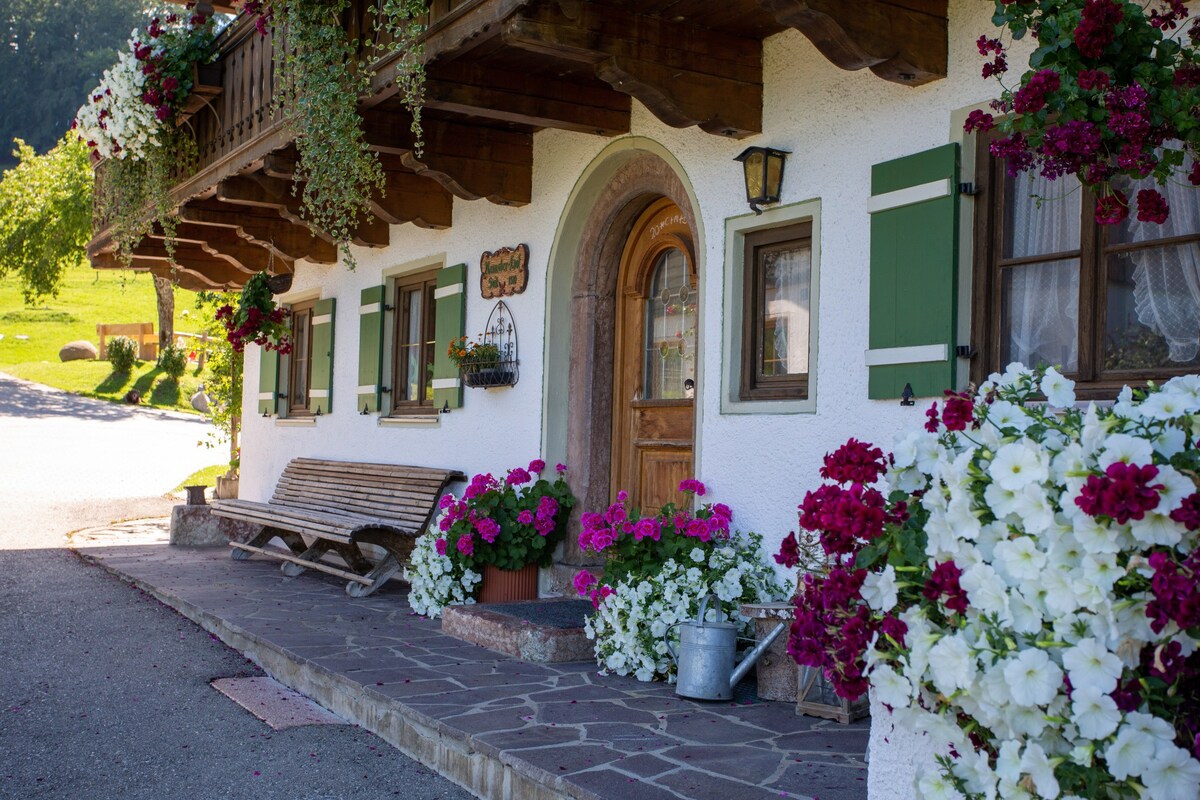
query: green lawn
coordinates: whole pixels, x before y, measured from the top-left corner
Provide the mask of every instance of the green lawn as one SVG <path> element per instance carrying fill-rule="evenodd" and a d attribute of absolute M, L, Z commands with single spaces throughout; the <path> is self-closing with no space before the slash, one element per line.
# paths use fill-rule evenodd
<path fill-rule="evenodd" d="M 198 470 L 182 480 L 173 492 L 182 492 L 186 486 L 193 485 L 200 485 L 211 487 L 216 486 L 216 478 L 225 475 L 229 469 L 229 464 L 218 464 Z"/>
<path fill-rule="evenodd" d="M 57 351 L 67 342 L 83 339 L 98 345 L 96 324 L 154 322 L 157 329 L 157 310 L 152 278 L 147 274 L 93 270 L 85 264 L 68 271 L 58 298 L 48 298 L 34 308 L 25 306 L 15 276 L 0 281 L 0 371 L 83 395 L 119 401 L 132 388 L 138 389 L 147 405 L 191 411 L 189 399 L 203 379 L 190 368 L 177 384 L 163 376 L 154 363 L 139 362 L 129 375 L 113 375 L 108 362 L 80 361 L 61 363 Z M 198 332 L 190 317 L 195 313 L 195 293 L 177 288 L 175 292 L 175 329 L 180 332 Z"/>

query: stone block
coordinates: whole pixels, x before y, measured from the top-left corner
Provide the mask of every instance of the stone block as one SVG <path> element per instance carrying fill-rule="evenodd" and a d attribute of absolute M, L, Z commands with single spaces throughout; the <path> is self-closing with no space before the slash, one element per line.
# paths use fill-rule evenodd
<path fill-rule="evenodd" d="M 247 541 L 255 536 L 261 530 L 261 526 L 211 515 L 212 509 L 209 505 L 177 505 L 172 510 L 169 541 L 171 545 L 196 547 L 217 546 L 226 546 L 230 540 Z"/>
<path fill-rule="evenodd" d="M 787 653 L 787 634 L 785 631 L 771 646 L 756 665 L 757 683 L 757 694 L 761 699 L 793 702 L 797 699 L 799 666 Z M 794 617 L 793 605 L 785 603 L 747 604 L 740 607 L 741 614 L 754 620 L 757 640 L 762 641 L 777 625 L 790 625 Z"/>
<path fill-rule="evenodd" d="M 593 643 L 586 638 L 582 627 L 565 627 L 538 624 L 513 616 L 492 611 L 485 605 L 450 606 L 443 610 L 442 632 L 477 645 L 533 663 L 555 663 L 575 661 L 589 661 L 593 659 Z M 545 600 L 544 603 L 569 602 L 573 601 Z"/>
<path fill-rule="evenodd" d="M 76 360 L 93 360 L 98 358 L 98 350 L 95 345 L 89 341 L 83 340 L 78 340 L 66 344 L 60 349 L 59 354 L 60 361 L 65 362 Z"/>

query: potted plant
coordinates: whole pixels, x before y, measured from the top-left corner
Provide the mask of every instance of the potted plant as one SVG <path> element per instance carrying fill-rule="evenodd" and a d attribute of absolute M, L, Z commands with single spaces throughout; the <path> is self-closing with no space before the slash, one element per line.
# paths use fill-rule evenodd
<path fill-rule="evenodd" d="M 448 350 L 448 356 L 458 366 L 465 385 L 474 388 L 483 388 L 512 385 L 515 374 L 512 363 L 506 358 L 497 344 L 484 338 L 470 343 L 465 336 L 451 340 Z"/>
<path fill-rule="evenodd" d="M 732 510 L 722 503 L 708 504 L 692 513 L 693 500 L 708 491 L 702 482 L 688 478 L 679 485 L 685 502 L 665 504 L 655 515 L 642 516 L 637 508 L 627 509 L 628 493 L 619 491 L 616 502 L 602 513 L 583 513 L 579 545 L 585 550 L 607 556 L 603 580 L 585 570 L 574 576 L 578 595 L 590 598 L 597 611 L 585 623 L 588 636 L 593 639 L 596 661 L 603 669 L 621 675 L 634 675 L 638 680 L 675 679 L 676 665 L 669 656 L 666 638 L 678 623 L 695 619 L 701 599 L 713 593 L 720 602 L 708 610 L 714 618 L 731 611 L 744 636 L 753 636 L 751 621 L 738 613 L 739 604 L 784 600 L 789 594 L 768 564 L 760 535 L 731 530 Z"/>
<path fill-rule="evenodd" d="M 269 283 L 272 278 L 265 272 L 259 272 L 248 279 L 239 296 L 237 306 L 225 305 L 217 310 L 215 316 L 225 327 L 227 340 L 236 352 L 242 352 L 247 344 L 256 344 L 283 354 L 291 353 L 291 329 L 287 322 L 288 310 L 277 304 L 273 298 Z"/>
<path fill-rule="evenodd" d="M 550 565 L 553 552 L 564 533 L 567 519 L 575 501 L 564 479 L 565 466 L 559 464 L 554 481 L 542 476 L 546 464 L 537 458 L 526 467 L 510 469 L 503 481 L 488 473 L 476 474 L 460 499 L 448 494 L 441 502 L 442 515 L 437 525 L 443 542 L 438 548 L 483 576 L 479 602 L 500 602 L 537 599 L 537 568 Z"/>
<path fill-rule="evenodd" d="M 851 699 L 869 690 L 902 729 L 928 732 L 944 749 L 916 780 L 918 797 L 1136 798 L 1195 798 L 1200 789 L 1200 658 L 1194 646 L 1200 631 L 1200 452 L 1194 435 L 1200 420 L 1200 375 L 1181 376 L 1143 390 L 1122 389 L 1113 405 L 1077 407 L 1073 382 L 1052 369 L 1032 371 L 1014 363 L 970 393 L 952 393 L 927 411 L 925 426 L 898 440 L 891 456 L 854 441 L 827 456 L 822 475 L 828 482 L 807 495 L 801 507 L 801 526 L 817 534 L 831 565 L 825 576 L 805 575 L 788 649 L 799 663 L 824 670 L 840 696 Z"/>

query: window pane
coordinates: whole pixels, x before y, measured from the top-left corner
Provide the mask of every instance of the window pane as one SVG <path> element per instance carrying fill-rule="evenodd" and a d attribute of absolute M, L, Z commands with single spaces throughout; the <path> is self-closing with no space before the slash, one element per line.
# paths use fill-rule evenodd
<path fill-rule="evenodd" d="M 808 370 L 808 349 L 811 273 L 811 246 L 791 246 L 759 250 L 763 302 L 759 375 L 765 377 L 806 374 Z"/>
<path fill-rule="evenodd" d="M 684 384 L 691 379 L 694 387 L 697 295 L 690 284 L 684 253 L 674 248 L 662 254 L 655 266 L 651 283 L 651 293 L 646 305 L 646 359 L 644 387 L 646 399 L 681 399 L 688 396 Z"/>
<path fill-rule="evenodd" d="M 421 369 L 422 337 L 421 315 L 422 307 L 422 293 L 420 289 L 406 290 L 403 295 L 404 318 L 405 324 L 401 341 L 403 370 L 405 378 L 401 399 L 407 401 L 418 400 L 423 383 L 423 370 Z"/>
<path fill-rule="evenodd" d="M 423 402 L 432 402 L 433 394 L 433 365 L 436 342 L 436 313 L 435 284 L 431 282 L 425 286 L 424 307 L 425 346 L 423 352 L 424 389 Z"/>
<path fill-rule="evenodd" d="M 1051 364 L 1072 372 L 1078 369 L 1078 343 L 1079 259 L 1067 259 L 1059 261 L 1012 267 L 1003 270 L 1001 292 L 1001 368 L 1008 363 L 1019 361 L 1031 367 Z"/>
<path fill-rule="evenodd" d="M 290 407 L 295 408 L 307 407 L 308 399 L 307 393 L 309 384 L 308 377 L 310 356 L 310 332 L 311 315 L 308 310 L 293 313 L 293 344 L 290 367 L 291 376 L 290 383 Z"/>
<path fill-rule="evenodd" d="M 1107 259 L 1107 307 L 1104 356 L 1104 370 L 1127 370 L 1156 368 L 1178 368 L 1195 365 L 1200 347 L 1200 244 L 1185 244 L 1113 254 Z"/>
<path fill-rule="evenodd" d="M 1005 181 L 1005 215 L 1004 258 L 1019 258 L 1073 251 L 1080 248 L 1081 186 L 1074 176 L 1066 176 L 1053 182 L 1037 174 L 1023 174 Z"/>
<path fill-rule="evenodd" d="M 1178 178 L 1164 186 L 1158 186 L 1152 178 L 1134 182 L 1126 178 L 1117 178 L 1112 181 L 1114 187 L 1125 193 L 1131 205 L 1129 216 L 1119 225 L 1105 226 L 1109 244 L 1142 242 L 1200 233 L 1200 191 L 1189 184 L 1178 183 Z M 1143 189 L 1156 189 L 1168 201 L 1169 215 L 1165 223 L 1143 222 L 1137 219 L 1137 193 Z M 1185 168 L 1190 170 L 1192 161 L 1189 157 Z"/>

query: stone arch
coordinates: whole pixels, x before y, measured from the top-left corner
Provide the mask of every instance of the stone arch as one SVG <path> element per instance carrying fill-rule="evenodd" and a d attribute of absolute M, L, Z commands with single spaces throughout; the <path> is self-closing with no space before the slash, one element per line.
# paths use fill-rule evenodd
<path fill-rule="evenodd" d="M 562 215 L 548 264 L 543 407 L 543 453 L 570 466 L 571 483 L 579 501 L 577 509 L 600 509 L 609 503 L 612 433 L 615 292 L 622 251 L 635 221 L 654 200 L 665 196 L 680 206 L 695 237 L 697 268 L 703 292 L 705 246 L 694 192 L 685 172 L 671 154 L 656 142 L 638 136 L 617 141 L 600 153 L 578 181 Z M 573 567 L 586 562 L 573 534 L 568 535 L 562 562 Z M 561 584 L 567 570 L 553 582 Z"/>

